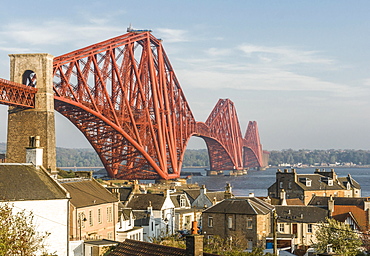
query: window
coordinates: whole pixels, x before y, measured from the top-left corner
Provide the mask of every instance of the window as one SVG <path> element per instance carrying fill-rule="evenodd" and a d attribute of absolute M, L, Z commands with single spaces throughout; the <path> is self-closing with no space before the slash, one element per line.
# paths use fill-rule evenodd
<path fill-rule="evenodd" d="M 208 217 L 208 227 L 213 227 L 213 217 Z"/>
<path fill-rule="evenodd" d="M 311 180 L 306 180 L 306 185 L 307 187 L 311 187 Z"/>
<path fill-rule="evenodd" d="M 92 210 L 89 210 L 89 222 L 90 226 L 93 226 L 93 221 Z"/>
<path fill-rule="evenodd" d="M 285 227 L 284 223 L 279 223 L 279 232 L 283 233 L 284 231 L 284 227 Z"/>
<path fill-rule="evenodd" d="M 312 224 L 308 224 L 308 228 L 307 231 L 308 233 L 312 233 L 312 227 L 313 225 Z"/>
<path fill-rule="evenodd" d="M 252 218 L 248 217 L 247 220 L 247 229 L 252 229 L 253 227 L 253 223 Z"/>
<path fill-rule="evenodd" d="M 233 221 L 232 216 L 229 216 L 228 219 L 228 228 L 231 229 L 233 228 Z"/>
<path fill-rule="evenodd" d="M 112 222 L 112 207 L 107 207 L 107 220 L 108 222 Z"/>
<path fill-rule="evenodd" d="M 108 232 L 107 237 L 109 239 L 113 239 L 113 232 Z"/>
<path fill-rule="evenodd" d="M 98 223 L 102 223 L 101 213 L 101 209 L 99 207 L 98 212 Z"/>
<path fill-rule="evenodd" d="M 182 207 L 182 208 L 186 206 L 186 200 L 183 198 L 181 198 L 180 201 L 180 207 Z"/>
<path fill-rule="evenodd" d="M 288 184 L 288 188 L 291 189 L 292 187 L 292 182 L 289 182 Z"/>
<path fill-rule="evenodd" d="M 190 221 L 190 216 L 185 216 L 185 223 L 186 227 L 188 225 L 190 225 L 191 219 Z"/>
<path fill-rule="evenodd" d="M 283 182 L 280 182 L 280 188 L 283 188 Z"/>

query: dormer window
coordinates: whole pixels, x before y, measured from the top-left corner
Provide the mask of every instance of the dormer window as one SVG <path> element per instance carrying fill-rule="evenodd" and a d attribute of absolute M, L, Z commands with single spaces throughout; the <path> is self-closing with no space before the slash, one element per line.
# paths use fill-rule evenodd
<path fill-rule="evenodd" d="M 308 178 L 304 178 L 306 177 L 302 178 L 299 178 L 299 181 L 308 187 L 311 187 L 311 184 L 312 180 Z"/>
<path fill-rule="evenodd" d="M 333 181 L 334 180 L 330 179 L 328 181 L 328 186 L 333 186 Z"/>
<path fill-rule="evenodd" d="M 180 207 L 182 208 L 186 206 L 186 200 L 184 198 L 180 198 Z"/>

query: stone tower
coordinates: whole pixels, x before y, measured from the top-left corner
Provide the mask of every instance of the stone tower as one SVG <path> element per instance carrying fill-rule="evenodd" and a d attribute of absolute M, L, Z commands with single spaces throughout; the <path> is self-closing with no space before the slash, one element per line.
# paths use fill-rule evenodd
<path fill-rule="evenodd" d="M 10 80 L 14 82 L 36 87 L 38 90 L 35 97 L 35 109 L 24 109 L 16 107 L 9 107 L 8 114 L 7 154 L 6 158 L 6 162 L 11 163 L 25 163 L 26 159 L 25 149 L 28 145 L 30 136 L 39 136 L 41 145 L 43 148 L 43 166 L 49 170 L 51 174 L 56 175 L 56 151 L 54 105 L 53 80 L 53 56 L 45 53 L 39 54 L 10 54 Z"/>

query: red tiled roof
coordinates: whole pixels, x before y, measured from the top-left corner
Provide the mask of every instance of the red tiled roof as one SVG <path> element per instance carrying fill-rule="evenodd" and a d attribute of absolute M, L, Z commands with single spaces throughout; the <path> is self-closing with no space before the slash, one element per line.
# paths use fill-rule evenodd
<path fill-rule="evenodd" d="M 355 219 L 359 226 L 359 229 L 363 231 L 370 229 L 368 221 L 367 212 L 362 209 L 362 208 L 358 206 L 348 205 L 335 205 L 334 207 L 333 218 L 339 221 L 344 221 L 349 215 L 350 212 Z"/>
<path fill-rule="evenodd" d="M 186 249 L 177 248 L 145 242 L 127 239 L 119 244 L 112 252 L 107 255 L 112 256 L 161 256 L 165 255 L 178 256 L 184 256 L 189 255 L 186 253 Z M 217 256 L 214 254 L 204 253 L 203 256 Z"/>

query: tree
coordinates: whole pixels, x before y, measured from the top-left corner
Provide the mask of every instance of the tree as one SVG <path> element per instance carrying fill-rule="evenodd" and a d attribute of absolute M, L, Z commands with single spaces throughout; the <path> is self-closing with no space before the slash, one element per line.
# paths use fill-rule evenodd
<path fill-rule="evenodd" d="M 331 247 L 334 253 L 338 254 L 347 255 L 349 256 L 358 254 L 362 243 L 361 239 L 358 233 L 351 229 L 349 225 L 342 222 L 336 221 L 335 219 L 331 219 L 327 218 L 327 223 L 322 223 L 318 229 L 315 234 L 317 241 L 314 246 L 319 253 L 327 252 L 328 247 Z"/>
<path fill-rule="evenodd" d="M 17 212 L 13 209 L 15 207 L 7 203 L 1 203 L 0 206 L 0 256 L 13 255 L 35 255 L 36 252 L 41 252 L 45 255 L 49 255 L 44 252 L 45 250 L 44 240 L 50 235 L 46 233 L 42 234 L 36 231 L 34 223 L 34 217 L 32 213 L 28 213 L 24 210 Z"/>

